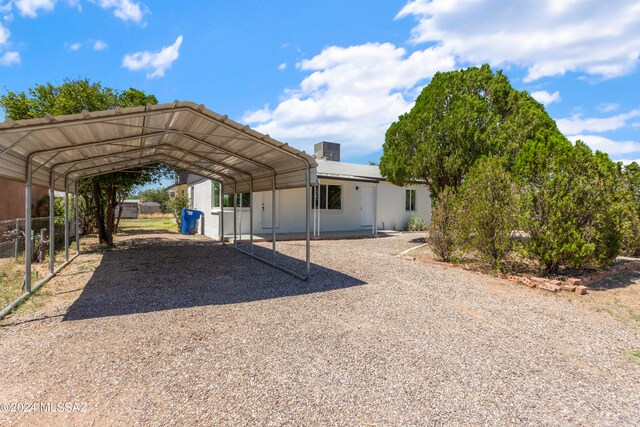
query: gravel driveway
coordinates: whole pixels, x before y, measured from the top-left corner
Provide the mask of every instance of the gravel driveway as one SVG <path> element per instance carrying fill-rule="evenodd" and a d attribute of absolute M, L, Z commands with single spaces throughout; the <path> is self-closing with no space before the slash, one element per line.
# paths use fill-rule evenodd
<path fill-rule="evenodd" d="M 577 297 L 549 294 L 471 272 L 404 260 L 393 255 L 412 246 L 416 235 L 406 234 L 387 238 L 312 242 L 314 276 L 306 283 L 202 237 L 146 235 L 131 239 L 122 249 L 83 255 L 45 288 L 53 295 L 30 308 L 29 303 L 0 328 L 0 403 L 37 402 L 39 407 L 32 413 L 0 413 L 0 425 L 378 425 L 640 425 L 640 367 L 621 354 L 624 349 L 640 348 L 640 332 L 637 325 L 620 323 L 610 316 L 586 308 Z M 81 413 L 46 413 L 39 402 L 84 404 Z M 304 253 L 303 242 L 279 243 L 292 267 Z"/>

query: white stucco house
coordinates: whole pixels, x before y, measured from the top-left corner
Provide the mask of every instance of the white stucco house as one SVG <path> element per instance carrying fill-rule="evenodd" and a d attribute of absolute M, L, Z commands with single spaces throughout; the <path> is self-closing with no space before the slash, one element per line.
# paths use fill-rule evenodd
<path fill-rule="evenodd" d="M 313 234 L 320 237 L 323 232 L 354 231 L 404 230 L 411 215 L 416 215 L 429 223 L 431 218 L 431 200 L 428 186 L 418 183 L 405 186 L 398 186 L 388 182 L 381 176 L 378 166 L 340 162 L 340 144 L 321 142 L 314 147 L 318 165 L 317 170 L 318 182 L 314 183 L 312 220 Z M 219 185 L 206 178 L 191 176 L 188 181 L 188 192 L 191 208 L 204 212 L 204 224 L 200 224 L 198 230 L 204 229 L 204 234 L 216 239 L 220 237 L 220 214 L 224 212 L 224 236 L 233 236 L 233 198 L 227 195 L 225 199 L 225 208 L 220 207 Z M 305 228 L 305 188 L 276 190 L 276 230 L 278 234 L 303 232 Z M 250 208 L 254 210 L 254 235 L 269 235 L 272 231 L 272 192 L 255 192 L 253 199 L 253 206 L 249 206 L 250 198 L 248 192 L 238 199 L 238 231 L 245 235 L 249 233 Z"/>

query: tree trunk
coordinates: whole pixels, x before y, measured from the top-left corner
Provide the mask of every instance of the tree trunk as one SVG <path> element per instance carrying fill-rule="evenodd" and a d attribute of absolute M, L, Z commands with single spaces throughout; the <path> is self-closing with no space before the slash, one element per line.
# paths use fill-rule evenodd
<path fill-rule="evenodd" d="M 121 215 L 123 211 L 123 203 L 125 199 L 125 197 L 123 194 L 118 201 L 118 213 L 115 224 L 114 229 L 114 233 L 118 235 L 119 229 L 119 225 L 121 217 Z"/>
<path fill-rule="evenodd" d="M 98 230 L 99 244 L 105 243 L 109 244 L 106 234 L 105 222 L 104 213 L 102 206 L 102 189 L 99 183 L 95 181 L 93 183 L 93 195 L 95 206 L 96 225 Z"/>
<path fill-rule="evenodd" d="M 116 193 L 116 188 L 115 184 L 111 183 L 108 188 L 107 195 L 106 217 L 105 226 L 105 241 L 109 246 L 113 246 L 113 235 L 115 223 L 115 215 Z"/>

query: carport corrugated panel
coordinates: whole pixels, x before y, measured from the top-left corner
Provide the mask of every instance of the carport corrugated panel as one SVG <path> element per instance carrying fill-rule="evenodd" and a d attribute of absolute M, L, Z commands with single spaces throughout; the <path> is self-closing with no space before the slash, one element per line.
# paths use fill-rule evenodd
<path fill-rule="evenodd" d="M 0 123 L 0 165 L 0 176 L 26 181 L 27 157 L 33 156 L 33 184 L 49 186 L 52 167 L 60 165 L 55 171 L 55 189 L 63 190 L 64 172 L 94 167 L 81 174 L 102 173 L 120 168 L 121 161 L 129 157 L 143 161 L 162 158 L 162 162 L 175 167 L 189 163 L 189 167 L 181 168 L 195 173 L 208 172 L 226 176 L 237 185 L 237 191 L 249 191 L 249 175 L 254 178 L 254 192 L 271 190 L 271 176 L 275 171 L 277 188 L 303 187 L 306 183 L 306 166 L 310 166 L 312 179 L 315 179 L 315 160 L 306 154 L 198 105 L 188 102 L 175 103 L 69 115 Z M 139 151 L 135 154 L 125 154 L 130 150 L 138 150 L 143 147 L 149 147 L 148 151 Z M 230 192 L 234 189 L 227 185 L 224 192 Z M 53 151 L 39 153 L 42 149 Z"/>

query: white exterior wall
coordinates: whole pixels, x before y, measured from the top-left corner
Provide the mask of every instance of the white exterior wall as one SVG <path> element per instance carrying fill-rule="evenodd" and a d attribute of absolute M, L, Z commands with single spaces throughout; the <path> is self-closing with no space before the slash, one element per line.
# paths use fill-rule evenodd
<path fill-rule="evenodd" d="M 190 206 L 194 209 L 204 212 L 204 234 L 215 239 L 219 239 L 220 217 L 220 207 L 213 207 L 212 198 L 213 182 L 209 180 L 202 180 L 190 185 L 188 193 L 190 198 Z M 241 210 L 238 206 L 237 232 L 247 234 L 250 226 L 250 215 L 249 208 L 244 208 Z M 225 236 L 233 236 L 233 207 L 228 207 L 224 209 L 224 222 Z M 197 232 L 201 235 L 202 227 L 201 220 L 198 224 Z"/>
<path fill-rule="evenodd" d="M 367 186 L 374 189 L 374 201 L 376 208 L 376 224 L 378 229 L 404 230 L 412 213 L 418 215 L 428 224 L 431 218 L 431 201 L 428 187 L 421 185 L 413 185 L 401 187 L 385 182 L 373 183 L 319 178 L 321 185 L 342 185 L 342 210 L 320 210 L 320 232 L 364 230 L 372 227 L 361 227 L 361 202 L 360 189 Z M 300 232 L 305 231 L 305 187 L 278 191 L 277 215 L 278 219 L 277 233 Z M 219 220 L 220 208 L 211 208 L 212 188 L 212 181 L 206 180 L 193 184 L 193 207 L 204 212 L 205 234 L 213 238 L 219 238 Z M 263 209 L 270 209 L 272 192 L 254 193 L 253 207 L 254 211 L 254 234 L 271 234 L 271 227 L 263 227 Z M 405 210 L 406 189 L 416 189 L 416 211 L 411 213 Z M 225 208 L 225 235 L 233 236 L 233 208 Z M 246 235 L 249 231 L 249 208 L 242 208 L 242 233 Z M 309 223 L 313 232 L 313 215 Z M 240 232 L 240 221 L 238 217 L 238 232 Z"/>
<path fill-rule="evenodd" d="M 404 230 L 411 215 L 414 214 L 423 219 L 428 225 L 431 220 L 431 212 L 432 204 L 429 189 L 423 185 L 409 185 L 404 187 L 400 187 L 387 182 L 380 182 L 378 185 L 377 202 L 377 227 L 381 230 L 385 229 L 390 230 Z M 416 211 L 410 212 L 405 210 L 406 206 L 405 201 L 407 189 L 416 190 Z"/>

